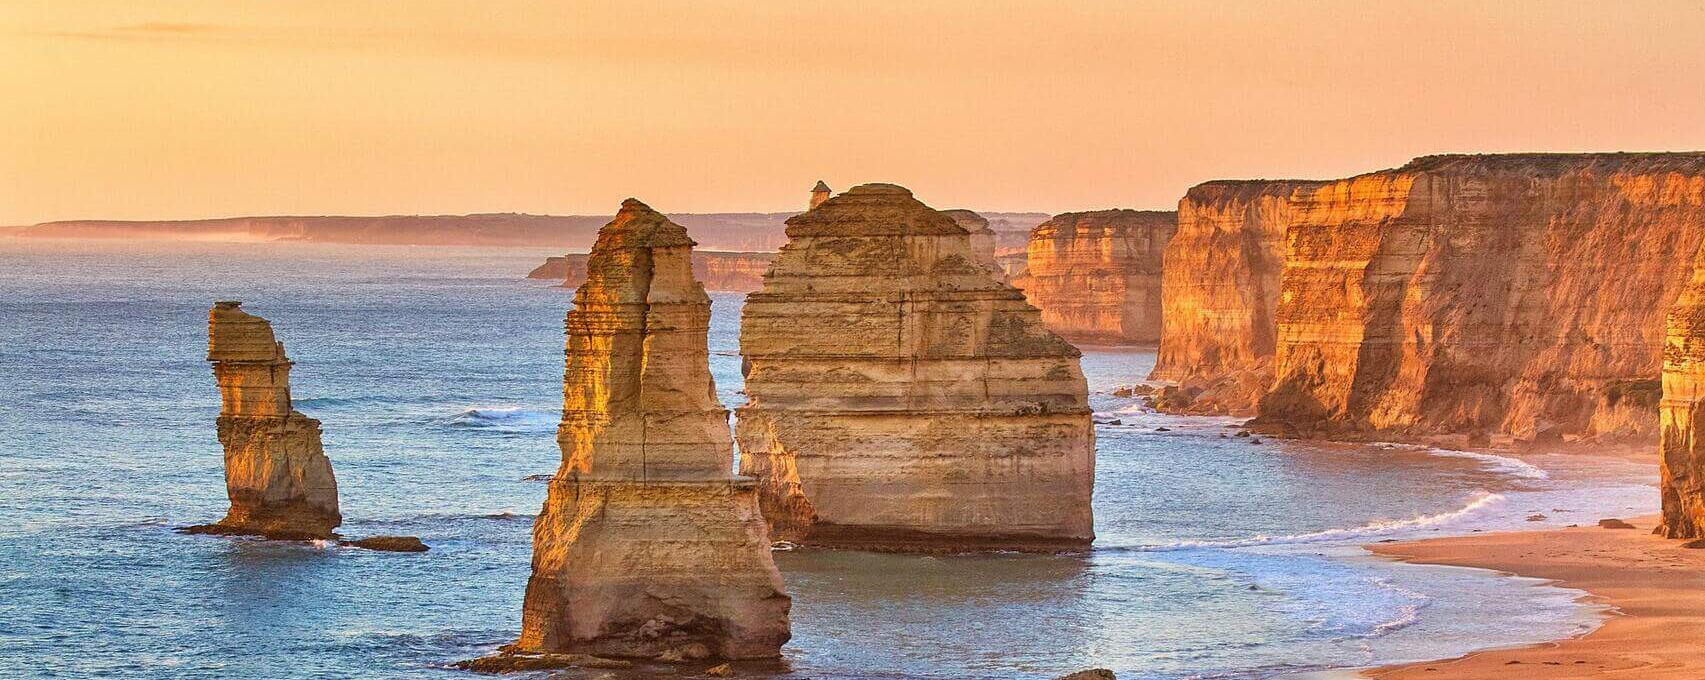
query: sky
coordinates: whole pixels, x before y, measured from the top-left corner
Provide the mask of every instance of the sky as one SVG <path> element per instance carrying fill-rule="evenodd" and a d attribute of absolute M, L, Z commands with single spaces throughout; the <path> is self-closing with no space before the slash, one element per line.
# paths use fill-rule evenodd
<path fill-rule="evenodd" d="M 667 212 L 799 210 L 818 178 L 838 189 L 873 180 L 903 184 L 933 206 L 1054 212 L 1115 207 L 1170 209 L 1189 186 L 1216 178 L 1333 178 L 1400 165 L 1413 156 L 1443 152 L 1705 150 L 1705 2 L 1500 1 L 1496 2 L 967 0 L 833 2 L 390 0 L 0 0 L 0 197 L 0 225 L 75 218 L 166 219 L 265 214 L 611 213 L 629 195 Z"/>

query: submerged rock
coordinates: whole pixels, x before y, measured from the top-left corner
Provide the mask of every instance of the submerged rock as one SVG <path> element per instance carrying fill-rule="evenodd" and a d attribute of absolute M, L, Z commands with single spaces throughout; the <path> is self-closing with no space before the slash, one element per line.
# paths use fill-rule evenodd
<path fill-rule="evenodd" d="M 1043 323 L 1050 329 L 1069 340 L 1115 344 L 1152 343 L 1161 340 L 1162 310 L 1162 256 L 1178 225 L 1176 212 L 1120 209 L 1059 214 L 1032 231 L 1027 253 L 1027 277 L 1022 287 L 1029 302 L 1041 310 Z"/>
<path fill-rule="evenodd" d="M 1091 669 L 1072 673 L 1058 678 L 1055 680 L 1117 680 L 1113 671 L 1106 669 Z"/>
<path fill-rule="evenodd" d="M 760 497 L 775 539 L 810 545 L 908 551 L 1015 550 L 1052 551 L 1083 548 L 1093 539 L 1090 503 L 1094 468 L 1093 429 L 1078 351 L 1044 327 L 1035 308 L 978 262 L 966 230 L 895 185 L 869 184 L 853 188 L 788 221 L 788 240 L 760 291 L 749 296 L 742 315 L 741 350 L 750 367 L 746 382 L 749 399 L 737 418 L 742 472 L 760 478 Z"/>
<path fill-rule="evenodd" d="M 290 361 L 266 319 L 243 312 L 238 301 L 217 302 L 209 314 L 209 355 L 223 403 L 217 420 L 218 438 L 223 447 L 227 488 L 231 505 L 227 516 L 216 524 L 189 528 L 188 533 L 254 535 L 290 540 L 333 538 L 333 530 L 341 523 L 336 482 L 329 460 L 322 451 L 319 422 L 292 409 L 289 387 Z"/>
<path fill-rule="evenodd" d="M 693 243 L 683 228 L 631 198 L 601 233 L 588 261 L 588 277 L 566 319 L 567 335 L 563 418 L 558 437 L 563 459 L 534 528 L 533 572 L 526 591 L 518 651 L 649 658 L 701 649 L 709 656 L 729 659 L 774 658 L 789 638 L 789 600 L 771 556 L 770 542 L 751 480 L 732 476 L 732 445 L 726 411 L 717 401 L 708 363 L 709 297 L 693 276 L 689 258 Z"/>
<path fill-rule="evenodd" d="M 605 658 L 584 654 L 533 654 L 513 652 L 500 653 L 452 664 L 455 668 L 481 673 L 505 673 L 578 668 L 603 669 L 631 669 L 634 664 L 627 660 Z"/>
<path fill-rule="evenodd" d="M 430 548 L 417 537 L 409 536 L 375 536 L 352 540 L 343 540 L 338 544 L 377 551 L 398 552 L 427 552 Z"/>

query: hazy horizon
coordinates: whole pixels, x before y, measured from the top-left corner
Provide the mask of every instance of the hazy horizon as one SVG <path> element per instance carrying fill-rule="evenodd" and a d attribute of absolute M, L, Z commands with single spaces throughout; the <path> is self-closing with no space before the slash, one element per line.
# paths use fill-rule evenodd
<path fill-rule="evenodd" d="M 1116 207 L 1170 210 L 1189 185 L 1220 178 L 1332 178 L 1401 165 L 1415 156 L 1453 152 L 1692 150 L 1704 147 L 1705 7 L 1678 1 L 1599 5 L 1585 2 L 1251 3 L 877 3 L 854 7 L 704 2 L 612 7 L 538 3 L 370 2 L 228 3 L 188 0 L 149 3 L 87 0 L 0 6 L 0 86 L 14 93 L 0 115 L 0 226 L 73 219 L 194 219 L 248 215 L 605 214 L 630 195 L 671 213 L 797 211 L 819 178 L 839 190 L 869 180 L 902 183 L 932 206 L 1049 213 Z"/>

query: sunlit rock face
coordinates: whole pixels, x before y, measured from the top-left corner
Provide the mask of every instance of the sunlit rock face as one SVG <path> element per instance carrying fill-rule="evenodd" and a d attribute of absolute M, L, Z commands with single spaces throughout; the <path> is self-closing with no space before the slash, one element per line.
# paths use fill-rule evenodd
<path fill-rule="evenodd" d="M 871 184 L 853 188 L 788 221 L 788 239 L 760 291 L 749 296 L 743 312 L 741 350 L 750 367 L 746 383 L 749 399 L 736 420 L 743 472 L 759 478 L 763 508 L 776 538 L 816 545 L 902 551 L 1018 550 L 1049 551 L 1082 548 L 1092 541 L 1093 435 L 1078 351 L 1043 326 L 1038 311 L 981 264 L 966 230 L 895 185 Z"/>
<path fill-rule="evenodd" d="M 1659 424 L 1650 383 L 1661 371 L 1666 315 L 1690 276 L 1691 258 L 1705 234 L 1705 154 L 1521 154 L 1423 157 L 1401 168 L 1330 183 L 1299 194 L 1293 206 L 1277 319 L 1276 379 L 1260 406 L 1260 423 L 1281 429 L 1509 435 L 1518 439 L 1651 437 Z"/>
<path fill-rule="evenodd" d="M 1161 282 L 1163 254 L 1178 225 L 1176 212 L 1122 210 L 1062 213 L 1033 229 L 1029 240 L 1026 277 L 1021 281 L 1026 298 L 1042 311 L 1043 322 L 1056 333 L 1075 342 L 1118 344 L 1159 342 L 1162 328 Z"/>
<path fill-rule="evenodd" d="M 789 637 L 789 601 L 770 553 L 771 544 L 751 479 L 734 477 L 728 413 L 716 399 L 708 365 L 709 298 L 691 273 L 691 242 L 683 228 L 631 198 L 613 221 L 603 228 L 587 262 L 588 275 L 566 320 L 567 335 L 563 417 L 558 436 L 563 459 L 534 528 L 533 572 L 525 596 L 520 650 L 628 657 L 693 656 L 695 646 L 727 659 L 774 658 Z"/>
<path fill-rule="evenodd" d="M 1662 518 L 1656 532 L 1670 538 L 1705 538 L 1705 440 L 1700 439 L 1705 432 L 1705 362 L 1705 252 L 1701 252 L 1695 260 L 1692 276 L 1669 312 L 1663 353 L 1660 449 Z"/>
<path fill-rule="evenodd" d="M 775 257 L 774 252 L 734 252 L 694 251 L 691 258 L 694 276 L 707 290 L 722 292 L 753 292 L 762 286 L 762 277 Z M 577 288 L 587 281 L 589 254 L 569 254 L 564 256 L 547 258 L 546 262 L 530 272 L 527 278 L 561 280 L 564 287 Z"/>
<path fill-rule="evenodd" d="M 266 319 L 243 312 L 238 301 L 217 302 L 209 313 L 209 354 L 223 404 L 216 425 L 224 453 L 227 488 L 231 506 L 227 516 L 216 525 L 191 529 L 200 533 L 252 534 L 284 539 L 329 539 L 341 521 L 336 483 L 330 462 L 322 451 L 319 421 L 292 410 L 289 386 L 290 361 Z"/>
<path fill-rule="evenodd" d="M 1182 412 L 1224 415 L 1253 415 L 1257 402 L 1270 384 L 1277 326 L 1275 316 L 1286 249 L 1285 236 L 1293 194 L 1323 183 L 1293 180 L 1212 181 L 1190 189 L 1179 205 L 1177 232 L 1167 245 L 1161 288 L 1163 327 L 1157 362 L 1150 379 L 1175 381 L 1191 398 L 1177 402 Z"/>

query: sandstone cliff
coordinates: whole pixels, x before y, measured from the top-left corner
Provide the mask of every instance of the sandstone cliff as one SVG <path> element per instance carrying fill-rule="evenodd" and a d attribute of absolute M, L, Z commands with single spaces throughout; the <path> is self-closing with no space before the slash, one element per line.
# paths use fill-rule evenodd
<path fill-rule="evenodd" d="M 209 314 L 209 354 L 223 403 L 217 423 L 219 441 L 223 444 L 227 487 L 231 506 L 227 516 L 216 525 L 191 529 L 198 533 L 249 534 L 284 539 L 327 539 L 341 522 L 336 484 L 330 462 L 322 451 L 319 421 L 292 410 L 288 377 L 292 364 L 265 319 L 245 313 L 238 302 L 218 302 Z"/>
<path fill-rule="evenodd" d="M 975 260 L 994 272 L 1004 273 L 996 258 L 997 236 L 990 226 L 990 221 L 973 211 L 962 209 L 941 210 L 959 226 L 968 232 L 972 254 Z"/>
<path fill-rule="evenodd" d="M 1663 352 L 1660 451 L 1662 519 L 1655 533 L 1671 538 L 1705 538 L 1705 438 L 1705 367 L 1705 249 L 1694 258 L 1694 266 L 1690 279 L 1669 311 Z"/>
<path fill-rule="evenodd" d="M 1659 421 L 1643 385 L 1660 375 L 1665 315 L 1689 278 L 1692 256 L 1705 236 L 1705 154 L 1534 154 L 1422 157 L 1398 169 L 1357 176 L 1300 192 L 1293 203 L 1279 304 L 1275 383 L 1260 405 L 1260 423 L 1279 429 L 1511 435 L 1519 439 L 1559 437 L 1651 437 Z"/>
<path fill-rule="evenodd" d="M 747 402 L 736 420 L 743 472 L 759 478 L 762 505 L 777 538 L 808 544 L 888 550 L 949 551 L 983 549 L 1052 550 L 1084 548 L 1093 538 L 1090 502 L 1094 469 L 1093 434 L 1077 350 L 1046 329 L 1019 291 L 996 280 L 973 253 L 968 232 L 897 185 L 869 184 L 848 191 L 789 221 L 788 238 L 760 292 L 747 296 L 741 331 L 741 352 L 750 365 Z"/>
<path fill-rule="evenodd" d="M 776 256 L 775 252 L 734 252 L 694 251 L 691 259 L 694 277 L 709 291 L 752 293 L 761 287 L 763 276 Z M 585 254 L 571 254 L 560 257 L 551 257 L 542 265 L 529 273 L 528 278 L 561 280 L 564 287 L 577 288 L 587 280 L 587 261 L 589 256 Z"/>
<path fill-rule="evenodd" d="M 735 478 L 727 412 L 717 400 L 708 367 L 709 298 L 693 277 L 689 257 L 693 244 L 685 229 L 631 198 L 601 233 L 587 262 L 588 277 L 566 319 L 567 335 L 563 417 L 558 437 L 563 459 L 535 525 L 533 571 L 525 596 L 519 651 L 630 657 L 694 658 L 707 655 L 733 659 L 776 657 L 789 636 L 789 601 L 770 553 L 771 544 L 751 479 Z"/>
<path fill-rule="evenodd" d="M 1161 282 L 1163 253 L 1177 226 L 1176 212 L 1122 210 L 1063 213 L 1036 227 L 1030 236 L 1023 290 L 1028 300 L 1042 311 L 1042 319 L 1049 329 L 1072 341 L 1119 344 L 1158 342 L 1161 336 Z"/>
<path fill-rule="evenodd" d="M 1271 382 L 1277 327 L 1275 316 L 1286 249 L 1285 237 L 1293 194 L 1324 183 L 1289 180 L 1213 181 L 1191 188 L 1179 204 L 1177 232 L 1167 245 L 1161 287 L 1161 303 L 1164 329 L 1151 379 L 1175 381 L 1187 396 L 1175 410 L 1193 413 L 1228 415 L 1253 415 L 1258 401 Z"/>

